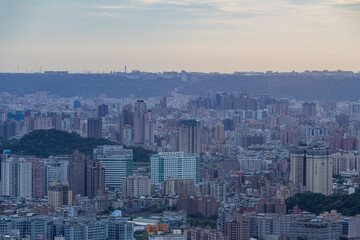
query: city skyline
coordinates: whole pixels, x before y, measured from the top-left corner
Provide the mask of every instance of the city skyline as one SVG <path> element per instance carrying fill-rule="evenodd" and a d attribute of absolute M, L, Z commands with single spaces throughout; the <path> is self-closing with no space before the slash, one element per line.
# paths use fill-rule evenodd
<path fill-rule="evenodd" d="M 159 0 L 119 1 L 83 1 L 73 2 L 69 1 L 59 2 L 38 0 L 30 3 L 25 1 L 3 1 L 0 5 L 0 72 L 28 72 L 42 69 L 55 70 L 67 69 L 74 72 L 91 71 L 123 71 L 126 64 L 129 70 L 140 69 L 154 72 L 176 70 L 211 72 L 258 71 L 272 70 L 277 71 L 298 71 L 318 69 L 336 70 L 338 69 L 360 71 L 360 31 L 356 24 L 360 19 L 360 1 L 356 0 L 287 1 L 277 0 L 270 3 L 261 0 L 251 1 L 225 1 L 211 0 L 197 1 L 189 0 L 181 1 Z"/>
<path fill-rule="evenodd" d="M 352 240 L 360 238 L 360 0 L 95 0 L 1 0 L 0 8 L 0 239 L 45 240 L 195 240 L 214 239 L 218 240 L 283 239 Z"/>

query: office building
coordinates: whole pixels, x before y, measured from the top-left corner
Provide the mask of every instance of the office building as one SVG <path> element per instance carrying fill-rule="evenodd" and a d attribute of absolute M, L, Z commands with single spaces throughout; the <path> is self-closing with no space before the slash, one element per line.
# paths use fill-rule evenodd
<path fill-rule="evenodd" d="M 234 120 L 232 119 L 225 119 L 222 121 L 224 126 L 224 131 L 233 131 L 235 128 Z"/>
<path fill-rule="evenodd" d="M 200 159 L 199 155 L 191 154 L 186 154 L 183 152 L 162 152 L 158 154 L 151 155 L 150 159 L 151 163 L 150 171 L 151 173 L 151 183 L 154 184 L 162 183 L 164 181 L 169 178 L 192 179 L 197 183 L 199 182 L 199 163 Z"/>
<path fill-rule="evenodd" d="M 52 217 L 43 215 L 15 216 L 14 215 L 10 216 L 1 215 L 0 228 L 0 239 L 22 239 L 43 240 L 47 239 L 70 240 L 102 240 L 106 239 L 113 240 L 134 240 L 134 224 L 120 219 L 101 219 L 99 222 L 91 219 L 53 219 Z M 5 238 L 4 235 L 8 235 Z"/>
<path fill-rule="evenodd" d="M 252 216 L 248 216 L 250 219 L 250 236 L 255 237 L 255 236 L 260 239 L 272 239 L 271 236 L 278 237 L 275 239 L 286 239 L 295 240 L 300 239 L 323 240 L 336 240 L 340 239 L 342 228 L 341 224 L 339 222 L 331 220 L 325 220 L 318 218 L 312 218 L 311 216 L 297 215 L 283 215 L 285 216 L 275 215 L 270 216 L 268 215 L 254 215 Z M 244 219 L 246 216 L 244 214 Z"/>
<path fill-rule="evenodd" d="M 118 137 L 118 141 L 122 144 L 129 146 L 133 145 L 133 128 L 134 122 L 133 117 L 134 119 L 134 113 L 132 112 L 130 107 L 126 106 L 123 108 L 123 112 L 119 117 L 118 128 L 118 132 L 119 136 Z"/>
<path fill-rule="evenodd" d="M 102 118 L 89 118 L 87 121 L 87 137 L 92 138 L 102 138 Z"/>
<path fill-rule="evenodd" d="M 142 100 L 137 100 L 137 101 L 134 105 L 134 144 L 136 145 L 140 145 L 144 144 L 145 140 L 145 116 L 147 112 L 146 103 Z"/>
<path fill-rule="evenodd" d="M 134 112 L 132 108 L 132 105 L 125 105 L 123 108 L 122 114 L 123 122 L 124 125 L 129 125 L 133 127 L 134 127 Z"/>
<path fill-rule="evenodd" d="M 126 240 L 133 240 L 134 238 L 134 224 L 132 223 L 121 220 L 120 220 L 114 219 L 116 220 L 111 220 L 107 222 L 106 223 L 108 227 L 108 239 L 111 240 L 119 240 L 117 239 Z"/>
<path fill-rule="evenodd" d="M 64 227 L 63 225 L 64 236 L 66 240 L 68 239 L 75 240 L 101 240 L 108 239 L 108 228 L 106 223 L 95 221 L 88 221 L 84 222 L 78 221 L 74 221 L 70 222 L 65 222 Z"/>
<path fill-rule="evenodd" d="M 0 239 L 24 239 L 39 240 L 39 239 L 43 240 L 47 239 L 47 225 L 49 221 L 46 216 L 42 215 L 36 216 L 1 216 L 0 227 Z M 10 236 L 7 238 L 1 238 L 1 235 L 12 235 L 12 233 L 16 237 Z"/>
<path fill-rule="evenodd" d="M 133 154 L 131 149 L 124 149 L 123 146 L 115 146 L 105 145 L 103 146 L 99 146 L 93 149 L 93 154 L 94 158 L 100 162 L 105 169 L 105 184 L 112 187 L 121 188 L 121 183 L 123 178 L 130 176 L 132 173 Z"/>
<path fill-rule="evenodd" d="M 86 183 L 87 163 L 88 159 L 85 155 L 81 154 L 77 151 L 75 151 L 69 158 L 69 183 L 72 189 L 73 193 L 74 196 L 79 195 L 84 196 L 88 195 L 86 193 Z"/>
<path fill-rule="evenodd" d="M 98 117 L 100 118 L 104 117 L 108 115 L 108 105 L 104 104 L 100 104 L 102 105 L 98 105 Z"/>
<path fill-rule="evenodd" d="M 183 120 L 179 123 L 178 136 L 177 150 L 180 152 L 184 152 L 186 154 L 200 154 L 201 152 L 201 147 L 200 140 L 201 136 L 200 127 L 200 122 L 197 121 L 193 119 L 186 119 L 188 120 Z"/>

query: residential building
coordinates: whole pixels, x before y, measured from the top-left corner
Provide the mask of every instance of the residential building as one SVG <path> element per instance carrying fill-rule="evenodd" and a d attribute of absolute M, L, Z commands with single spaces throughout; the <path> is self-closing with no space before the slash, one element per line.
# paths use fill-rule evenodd
<path fill-rule="evenodd" d="M 32 198 L 32 163 L 27 161 L 23 158 L 13 157 L 9 157 L 1 162 L 1 174 L 2 182 L 1 180 L 2 185 L 1 189 L 2 195 L 8 195 L 14 197 Z"/>
<path fill-rule="evenodd" d="M 178 142 L 177 151 L 182 152 L 186 154 L 200 154 L 201 152 L 201 140 L 200 142 L 201 137 L 200 122 L 197 121 L 193 119 L 186 119 L 188 120 L 183 120 L 179 123 L 178 134 Z"/>
<path fill-rule="evenodd" d="M 151 191 L 150 178 L 147 176 L 128 176 L 130 177 L 123 178 L 122 181 L 122 189 L 121 193 L 122 197 L 127 198 L 138 198 L 142 196 L 149 196 L 151 195 Z"/>
<path fill-rule="evenodd" d="M 69 182 L 65 182 L 62 184 L 58 184 L 57 182 L 53 182 L 50 186 L 48 190 L 48 206 L 51 207 L 56 207 L 66 205 L 70 206 L 72 205 L 73 197 L 71 188 L 68 183 Z"/>

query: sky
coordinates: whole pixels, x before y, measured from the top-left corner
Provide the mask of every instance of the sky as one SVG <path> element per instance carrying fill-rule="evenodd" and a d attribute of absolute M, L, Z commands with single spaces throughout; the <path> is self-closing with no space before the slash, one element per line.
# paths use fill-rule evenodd
<path fill-rule="evenodd" d="M 47 70 L 67 70 L 73 72 L 91 71 L 95 72 L 124 71 L 125 64 L 128 71 L 137 70 L 155 72 L 187 70 L 187 71 L 231 73 L 235 71 L 272 71 L 337 70 L 345 70 L 360 71 L 360 0 L 96 0 L 0 0 L 0 72 L 35 72 Z"/>

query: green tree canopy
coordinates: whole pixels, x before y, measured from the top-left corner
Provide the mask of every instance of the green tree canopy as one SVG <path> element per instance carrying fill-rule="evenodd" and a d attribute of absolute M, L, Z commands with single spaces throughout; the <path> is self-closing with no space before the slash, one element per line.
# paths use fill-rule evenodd
<path fill-rule="evenodd" d="M 106 139 L 84 138 L 75 133 L 70 133 L 53 129 L 47 130 L 37 130 L 25 135 L 20 139 L 1 140 L 0 151 L 9 150 L 14 154 L 23 155 L 31 155 L 42 158 L 59 155 L 68 154 L 72 154 L 74 150 L 78 150 L 81 153 L 92 157 L 93 148 L 102 145 L 117 145 L 119 144 Z M 141 147 L 124 147 L 133 149 L 134 161 L 137 162 L 149 162 L 149 155 L 155 152 L 145 149 Z"/>
<path fill-rule="evenodd" d="M 344 215 L 351 216 L 358 214 L 360 214 L 360 192 L 356 191 L 354 194 L 346 195 L 341 195 L 337 194 L 337 195 L 326 196 L 322 194 L 309 192 L 299 193 L 294 196 L 287 199 L 286 202 L 286 206 L 288 210 L 292 208 L 297 205 L 301 209 L 313 213 L 317 214 L 321 213 L 325 211 L 336 210 Z"/>

